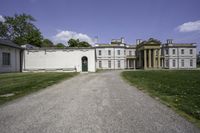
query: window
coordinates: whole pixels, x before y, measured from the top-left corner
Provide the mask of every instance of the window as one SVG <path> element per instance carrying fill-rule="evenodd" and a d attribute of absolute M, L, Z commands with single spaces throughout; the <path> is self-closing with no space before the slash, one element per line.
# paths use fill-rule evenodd
<path fill-rule="evenodd" d="M 177 66 L 176 65 L 176 60 L 173 60 L 173 67 Z"/>
<path fill-rule="evenodd" d="M 118 60 L 118 68 L 120 68 L 121 67 L 120 60 Z"/>
<path fill-rule="evenodd" d="M 111 50 L 108 50 L 108 55 L 111 55 Z"/>
<path fill-rule="evenodd" d="M 118 55 L 120 55 L 120 50 L 117 51 Z"/>
<path fill-rule="evenodd" d="M 10 53 L 2 53 L 2 62 L 3 60 L 2 65 L 10 65 Z"/>
<path fill-rule="evenodd" d="M 108 64 L 108 68 L 111 68 L 111 61 L 109 59 Z"/>
<path fill-rule="evenodd" d="M 166 60 L 166 67 L 169 67 L 169 62 L 170 61 Z"/>
<path fill-rule="evenodd" d="M 175 49 L 173 49 L 173 54 L 175 54 Z"/>
<path fill-rule="evenodd" d="M 101 55 L 101 50 L 99 50 L 99 55 Z"/>
<path fill-rule="evenodd" d="M 193 65 L 193 60 L 191 58 L 190 63 L 191 68 Z"/>
<path fill-rule="evenodd" d="M 181 66 L 184 67 L 184 60 L 182 58 L 181 62 Z"/>
<path fill-rule="evenodd" d="M 102 61 L 99 61 L 99 68 L 102 68 Z"/>
<path fill-rule="evenodd" d="M 132 51 L 129 51 L 129 55 L 131 56 L 132 55 Z"/>
<path fill-rule="evenodd" d="M 166 51 L 166 55 L 170 54 L 169 53 L 167 48 Z"/>
<path fill-rule="evenodd" d="M 184 54 L 184 49 L 181 49 L 181 54 Z"/>
<path fill-rule="evenodd" d="M 193 54 L 193 50 L 191 48 L 190 50 L 190 54 Z"/>

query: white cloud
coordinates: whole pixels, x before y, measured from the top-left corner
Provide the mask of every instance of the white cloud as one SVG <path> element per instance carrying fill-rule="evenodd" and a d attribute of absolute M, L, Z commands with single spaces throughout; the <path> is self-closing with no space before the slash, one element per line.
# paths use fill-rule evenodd
<path fill-rule="evenodd" d="M 67 30 L 65 31 L 58 31 L 58 32 L 53 38 L 55 42 L 62 42 L 66 43 L 69 41 L 67 40 L 74 39 L 79 39 L 81 41 L 85 41 L 89 43 L 90 44 L 94 44 L 94 39 L 93 39 L 87 35 L 82 33 L 78 33 L 73 31 L 69 31 Z"/>
<path fill-rule="evenodd" d="M 4 22 L 5 20 L 3 16 L 1 14 L 0 16 L 0 22 Z"/>
<path fill-rule="evenodd" d="M 189 22 L 185 23 L 177 27 L 180 33 L 181 32 L 187 32 L 200 31 L 200 20 L 197 21 L 191 22 Z"/>

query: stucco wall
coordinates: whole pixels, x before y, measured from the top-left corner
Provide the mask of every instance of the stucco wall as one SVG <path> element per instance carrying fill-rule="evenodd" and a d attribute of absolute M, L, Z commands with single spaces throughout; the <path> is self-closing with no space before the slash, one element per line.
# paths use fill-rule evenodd
<path fill-rule="evenodd" d="M 18 49 L 10 47 L 0 45 L 0 72 L 19 72 L 20 70 L 20 49 Z M 2 57 L 3 59 L 2 54 L 3 52 L 10 53 L 10 65 L 3 65 L 3 61 Z"/>
<path fill-rule="evenodd" d="M 24 59 L 23 70 L 33 70 L 44 69 L 48 70 L 53 69 L 71 69 L 76 68 L 77 71 L 80 72 L 82 71 L 82 63 L 81 59 L 84 55 L 85 56 L 88 58 L 88 71 L 90 72 L 94 72 L 96 71 L 95 60 L 95 50 L 93 49 L 55 49 L 51 50 L 25 50 L 24 53 Z"/>

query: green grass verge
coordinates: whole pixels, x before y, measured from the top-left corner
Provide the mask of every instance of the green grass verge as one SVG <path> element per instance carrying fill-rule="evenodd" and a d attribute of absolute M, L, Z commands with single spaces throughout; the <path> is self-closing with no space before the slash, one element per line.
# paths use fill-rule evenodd
<path fill-rule="evenodd" d="M 76 75 L 78 74 L 76 73 L 58 73 L 53 72 L 49 73 L 12 73 L 0 74 L 0 104 L 3 104 L 7 102 L 30 93 L 41 89 L 54 84 L 57 83 L 62 80 L 67 79 Z M 4 96 L 8 94 L 13 94 L 15 95 L 8 96 Z"/>
<path fill-rule="evenodd" d="M 200 127 L 200 71 L 196 70 L 191 70 L 193 71 L 188 70 L 166 71 L 155 71 L 151 70 L 153 71 L 126 71 L 122 72 L 122 74 L 123 78 L 133 85 L 142 90 L 149 93 L 152 97 L 157 97 L 164 103 L 168 106 L 172 108 L 181 115 L 186 117 L 187 118 L 192 122 L 193 122 Z"/>

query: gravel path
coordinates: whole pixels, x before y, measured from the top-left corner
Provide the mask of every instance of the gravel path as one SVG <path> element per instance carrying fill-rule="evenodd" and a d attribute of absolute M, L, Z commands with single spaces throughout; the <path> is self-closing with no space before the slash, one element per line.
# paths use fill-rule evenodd
<path fill-rule="evenodd" d="M 124 82 L 119 75 L 121 71 L 107 71 L 109 72 L 81 74 L 71 79 L 64 81 L 61 83 L 19 99 L 0 107 L 0 132 L 3 133 L 78 133 L 195 133 L 200 132 L 200 130 L 165 106 L 161 104 L 147 95 Z"/>

